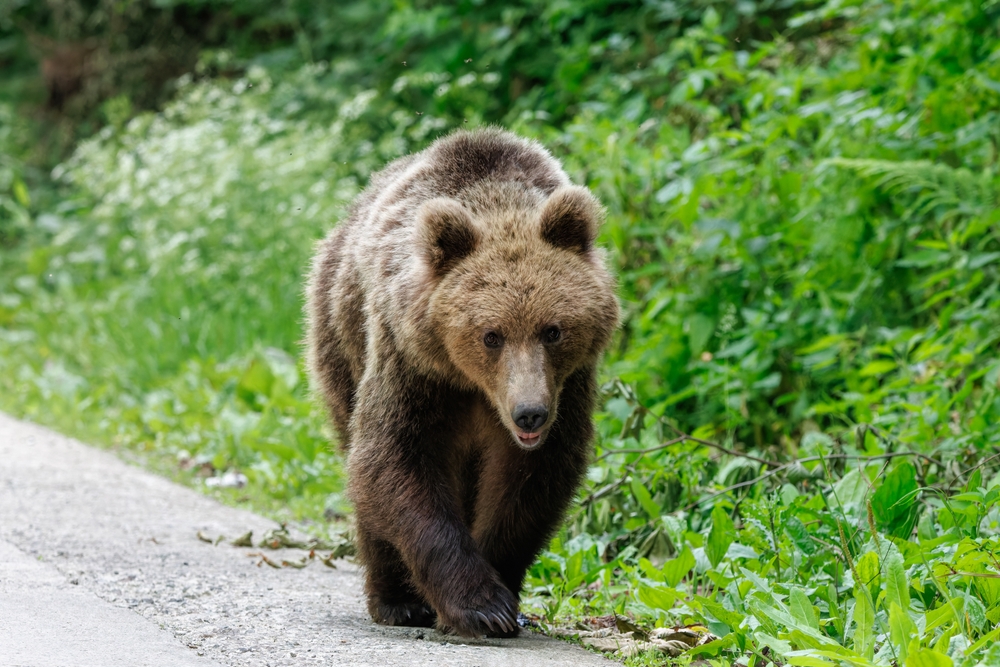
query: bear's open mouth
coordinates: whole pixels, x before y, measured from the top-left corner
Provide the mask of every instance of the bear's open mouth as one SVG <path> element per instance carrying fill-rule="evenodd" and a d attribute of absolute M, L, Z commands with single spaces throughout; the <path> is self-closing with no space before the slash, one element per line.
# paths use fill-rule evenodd
<path fill-rule="evenodd" d="M 516 432 L 516 436 L 520 444 L 525 447 L 534 447 L 539 441 L 541 436 L 541 432 L 531 433 Z"/>

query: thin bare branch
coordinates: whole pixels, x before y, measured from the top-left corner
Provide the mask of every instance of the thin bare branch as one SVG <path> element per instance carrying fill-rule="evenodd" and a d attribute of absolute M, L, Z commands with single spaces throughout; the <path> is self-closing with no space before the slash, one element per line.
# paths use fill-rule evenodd
<path fill-rule="evenodd" d="M 1000 458 L 1000 453 L 999 453 L 985 459 L 979 463 L 961 472 L 961 476 L 964 477 L 966 476 L 975 470 L 984 466 L 990 462 L 999 458 Z"/>
<path fill-rule="evenodd" d="M 844 454 L 809 457 L 795 460 L 778 466 L 750 480 L 733 485 L 691 503 L 684 509 L 691 509 L 707 501 L 737 489 L 753 485 L 797 464 L 813 461 L 832 458 L 841 459 L 870 461 L 879 460 L 886 460 L 899 457 L 910 456 L 917 456 L 928 460 L 938 465 L 943 464 L 925 455 L 914 452 L 896 452 L 886 454 L 865 456 Z"/>
<path fill-rule="evenodd" d="M 723 446 L 713 442 L 693 437 L 681 431 L 667 422 L 663 422 L 670 428 L 687 440 L 721 451 L 732 456 L 743 458 L 773 467 L 782 465 L 780 462 L 759 457 L 727 448 Z"/>
<path fill-rule="evenodd" d="M 596 457 L 595 461 L 599 461 L 616 454 L 646 454 L 662 450 L 683 442 L 689 439 L 685 435 L 668 441 L 656 446 L 643 449 L 617 449 L 609 450 L 600 456 Z"/>
<path fill-rule="evenodd" d="M 928 462 L 939 466 L 944 467 L 943 463 L 927 455 L 917 452 L 907 451 L 873 455 L 831 454 L 817 456 L 807 457 L 796 459 L 798 463 L 810 462 L 822 460 L 852 460 L 869 461 L 882 460 L 910 456 L 920 458 Z"/>
<path fill-rule="evenodd" d="M 753 485 L 770 477 L 793 465 L 793 463 L 789 463 L 772 469 L 761 475 L 753 479 L 730 486 L 691 503 L 684 508 L 686 510 L 692 509 L 705 502 L 713 499 L 737 489 Z"/>

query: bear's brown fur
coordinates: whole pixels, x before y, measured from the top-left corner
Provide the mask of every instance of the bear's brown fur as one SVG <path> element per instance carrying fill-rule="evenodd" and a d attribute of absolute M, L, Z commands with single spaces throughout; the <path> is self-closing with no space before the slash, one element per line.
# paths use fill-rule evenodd
<path fill-rule="evenodd" d="M 604 266 L 603 252 L 593 246 L 603 210 L 587 189 L 572 185 L 556 160 L 537 144 L 496 128 L 451 134 L 422 152 L 399 159 L 373 177 L 345 220 L 319 245 L 308 284 L 308 350 L 310 370 L 348 454 L 349 494 L 355 505 L 359 553 L 366 567 L 367 604 L 375 622 L 392 625 L 433 625 L 468 636 L 517 634 L 517 602 L 525 572 L 561 518 L 586 468 L 592 428 L 596 365 L 619 320 L 613 280 Z"/>

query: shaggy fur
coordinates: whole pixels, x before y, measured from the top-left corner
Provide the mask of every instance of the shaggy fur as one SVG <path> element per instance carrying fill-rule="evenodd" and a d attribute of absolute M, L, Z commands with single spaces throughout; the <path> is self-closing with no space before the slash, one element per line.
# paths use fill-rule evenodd
<path fill-rule="evenodd" d="M 365 566 L 369 611 L 377 622 L 392 625 L 433 625 L 468 636 L 514 636 L 518 597 L 525 571 L 558 524 L 586 468 L 592 428 L 596 364 L 619 319 L 613 280 L 604 266 L 602 251 L 592 247 L 603 211 L 589 191 L 572 185 L 558 163 L 540 146 L 498 129 L 453 133 L 422 152 L 396 161 L 374 176 L 347 219 L 319 244 L 308 285 L 308 365 L 344 446 L 348 447 L 349 493 L 356 507 L 358 546 Z"/>

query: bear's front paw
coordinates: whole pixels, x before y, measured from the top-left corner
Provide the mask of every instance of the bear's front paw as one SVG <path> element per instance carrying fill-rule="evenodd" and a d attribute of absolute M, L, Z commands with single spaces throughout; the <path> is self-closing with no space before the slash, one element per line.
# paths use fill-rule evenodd
<path fill-rule="evenodd" d="M 421 602 L 411 602 L 391 604 L 383 602 L 375 602 L 369 605 L 369 609 L 374 621 L 380 624 L 392 626 L 423 627 L 431 627 L 435 625 L 436 615 L 428 604 Z"/>
<path fill-rule="evenodd" d="M 520 629 L 517 622 L 518 600 L 503 584 L 491 582 L 483 586 L 463 600 L 447 606 L 450 608 L 440 614 L 437 625 L 440 631 L 470 637 L 498 637 L 507 638 L 516 636 Z"/>

